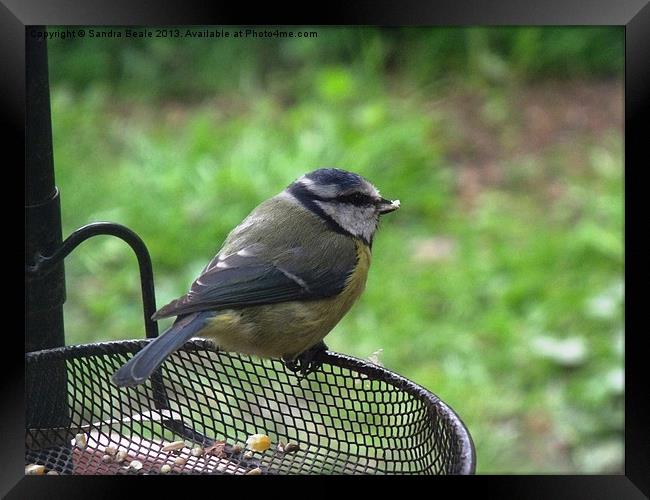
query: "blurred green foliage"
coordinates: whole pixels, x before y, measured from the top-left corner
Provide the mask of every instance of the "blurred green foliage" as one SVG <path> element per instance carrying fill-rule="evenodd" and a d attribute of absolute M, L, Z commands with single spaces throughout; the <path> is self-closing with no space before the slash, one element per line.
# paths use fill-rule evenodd
<path fill-rule="evenodd" d="M 315 83 L 321 93 L 343 99 L 352 95 L 355 83 L 374 88 L 384 86 L 387 73 L 399 72 L 419 87 L 435 87 L 459 78 L 481 81 L 534 80 L 541 78 L 569 78 L 587 76 L 614 76 L 622 73 L 624 41 L 623 28 L 601 27 L 514 27 L 494 29 L 485 27 L 447 28 L 383 28 L 379 37 L 376 28 L 310 28 L 302 30 L 319 32 L 316 38 L 199 39 L 193 38 L 114 39 L 94 38 L 55 40 L 50 44 L 52 82 L 62 82 L 77 90 L 94 84 L 128 99 L 202 99 L 235 88 L 240 92 L 273 91 L 275 95 L 289 99 L 312 91 Z M 355 80 L 351 80 L 340 69 L 341 64 L 354 71 Z"/>
<path fill-rule="evenodd" d="M 143 237 L 153 257 L 159 306 L 183 293 L 229 232 L 251 209 L 306 171 L 323 166 L 341 166 L 370 178 L 386 196 L 402 200 L 402 209 L 384 219 L 374 246 L 373 264 L 364 296 L 326 341 L 332 349 L 365 358 L 381 349 L 380 362 L 435 392 L 460 414 L 476 441 L 479 473 L 621 472 L 623 452 L 623 208 L 622 129 L 606 122 L 599 133 L 577 126 L 542 148 L 535 148 L 520 104 L 522 92 L 561 80 L 580 78 L 581 85 L 622 78 L 623 32 L 621 28 L 536 28 L 319 29 L 319 38 L 298 40 L 52 40 L 49 45 L 57 184 L 61 187 L 64 233 L 96 219 L 124 223 Z M 122 242 L 108 237 L 89 240 L 67 259 L 66 336 L 70 343 L 143 337 L 136 260 Z M 467 195 L 469 180 L 454 158 L 460 154 L 473 175 L 483 176 L 480 147 L 463 131 L 478 124 L 491 132 L 498 176 Z M 465 122 L 445 102 L 459 96 L 471 111 Z M 542 108 L 542 118 L 554 123 Z"/>

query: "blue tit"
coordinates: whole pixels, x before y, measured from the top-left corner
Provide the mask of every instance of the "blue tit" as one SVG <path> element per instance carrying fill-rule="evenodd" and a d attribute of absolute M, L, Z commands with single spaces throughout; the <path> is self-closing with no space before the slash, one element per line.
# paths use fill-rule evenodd
<path fill-rule="evenodd" d="M 304 375 L 318 368 L 318 356 L 326 347 L 322 340 L 350 309 L 364 289 L 371 260 L 371 247 L 380 216 L 400 208 L 399 201 L 385 200 L 371 183 L 357 174 L 334 168 L 316 170 L 302 176 L 277 195 L 261 203 L 227 237 L 218 253 L 203 270 L 186 294 L 161 308 L 153 316 L 154 320 L 176 316 L 176 322 L 159 337 L 149 343 L 115 373 L 112 380 L 117 386 L 131 386 L 143 383 L 167 357 L 192 337 L 199 336 L 212 340 L 220 350 L 237 352 L 267 358 L 282 358 L 287 367 Z"/>

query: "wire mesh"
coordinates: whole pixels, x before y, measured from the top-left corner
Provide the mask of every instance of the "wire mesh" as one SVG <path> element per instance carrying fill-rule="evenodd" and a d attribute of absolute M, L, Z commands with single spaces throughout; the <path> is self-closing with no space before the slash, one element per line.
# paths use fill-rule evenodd
<path fill-rule="evenodd" d="M 153 378 L 136 387 L 118 388 L 109 381 L 112 374 L 147 342 L 123 341 L 71 346 L 26 354 L 27 370 L 35 381 L 27 398 L 33 401 L 58 401 L 57 407 L 45 409 L 37 404 L 27 405 L 26 464 L 39 464 L 59 474 L 335 474 L 462 474 L 474 472 L 474 449 L 469 434 L 454 412 L 434 395 L 406 379 L 376 365 L 329 352 L 320 371 L 300 379 L 277 360 L 263 360 L 234 353 L 219 352 L 209 341 L 195 339 L 168 358 Z M 245 442 L 251 434 L 266 434 L 271 438 L 272 447 L 264 452 L 246 451 Z M 171 451 L 164 449 L 169 443 L 183 441 L 182 449 Z M 66 392 L 59 398 L 43 397 L 57 391 Z"/>

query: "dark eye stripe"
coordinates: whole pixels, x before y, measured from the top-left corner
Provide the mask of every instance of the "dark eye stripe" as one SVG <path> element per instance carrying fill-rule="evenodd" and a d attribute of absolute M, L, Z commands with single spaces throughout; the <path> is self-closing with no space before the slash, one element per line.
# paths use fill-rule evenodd
<path fill-rule="evenodd" d="M 354 193 L 346 195 L 337 197 L 337 201 L 352 204 L 356 206 L 360 206 L 372 204 L 373 201 L 371 197 L 365 194 L 359 193 Z"/>

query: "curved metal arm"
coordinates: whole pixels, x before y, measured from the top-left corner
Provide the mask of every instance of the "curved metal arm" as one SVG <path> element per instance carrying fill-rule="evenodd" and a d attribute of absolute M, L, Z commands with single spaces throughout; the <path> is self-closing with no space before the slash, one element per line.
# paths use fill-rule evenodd
<path fill-rule="evenodd" d="M 126 242 L 133 250 L 136 255 L 139 267 L 143 304 L 145 328 L 147 338 L 156 338 L 158 334 L 158 327 L 156 322 L 151 319 L 156 310 L 152 263 L 147 247 L 137 234 L 125 226 L 109 222 L 94 222 L 79 228 L 63 241 L 59 248 L 52 254 L 48 256 L 37 254 L 34 259 L 34 264 L 27 266 L 27 274 L 45 274 L 66 257 L 82 242 L 94 236 L 101 235 L 109 235 L 117 237 Z"/>

